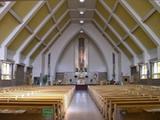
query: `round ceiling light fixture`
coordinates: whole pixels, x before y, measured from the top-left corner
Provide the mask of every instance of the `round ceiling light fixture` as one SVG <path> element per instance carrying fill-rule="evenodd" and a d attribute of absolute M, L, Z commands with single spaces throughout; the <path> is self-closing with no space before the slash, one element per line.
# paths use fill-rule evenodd
<path fill-rule="evenodd" d="M 86 1 L 84 0 L 78 0 L 82 3 Z"/>
<path fill-rule="evenodd" d="M 82 30 L 80 30 L 80 33 L 84 33 L 84 31 Z"/>
<path fill-rule="evenodd" d="M 83 15 L 84 13 L 84 11 L 80 11 L 80 15 Z"/>
<path fill-rule="evenodd" d="M 84 20 L 80 20 L 80 23 L 83 24 L 84 22 Z"/>

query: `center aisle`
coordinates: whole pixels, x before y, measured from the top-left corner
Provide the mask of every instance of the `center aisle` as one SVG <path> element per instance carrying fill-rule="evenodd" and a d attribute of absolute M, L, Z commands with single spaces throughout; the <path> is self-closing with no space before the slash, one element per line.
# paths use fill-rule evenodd
<path fill-rule="evenodd" d="M 104 120 L 101 114 L 93 101 L 87 92 L 88 91 L 77 91 L 74 96 L 70 105 L 68 109 L 64 120 Z"/>

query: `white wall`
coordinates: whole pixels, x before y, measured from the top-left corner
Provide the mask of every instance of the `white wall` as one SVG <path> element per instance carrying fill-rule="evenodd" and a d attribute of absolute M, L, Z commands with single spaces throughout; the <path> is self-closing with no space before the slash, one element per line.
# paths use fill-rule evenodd
<path fill-rule="evenodd" d="M 56 72 L 74 72 L 75 70 L 75 53 L 76 43 L 78 43 L 78 38 L 74 38 L 64 50 L 60 58 L 56 68 Z M 107 67 L 104 59 L 102 55 L 99 50 L 93 42 L 92 40 L 87 38 L 88 44 L 87 42 L 88 50 L 88 72 L 107 72 L 107 68 L 105 67 Z"/>
<path fill-rule="evenodd" d="M 121 69 L 121 65 L 119 67 L 119 64 L 121 64 L 121 59 L 120 61 L 119 58 L 119 54 L 118 53 L 114 51 L 115 57 L 115 72 L 116 76 L 115 74 L 115 80 L 118 81 L 119 81 L 121 72 L 122 67 Z"/>
<path fill-rule="evenodd" d="M 61 55 L 66 47 L 69 43 L 74 37 L 74 36 L 78 34 L 80 30 L 81 29 L 79 24 L 73 24 L 75 23 L 71 24 L 68 27 L 63 33 L 54 43 L 50 49 L 45 56 L 46 57 L 48 57 L 48 53 L 51 53 L 51 81 L 52 83 L 55 79 L 56 68 L 59 60 L 61 56 Z M 45 60 L 45 65 L 46 67 L 47 63 Z M 44 70 L 47 71 L 47 69 Z"/>
<path fill-rule="evenodd" d="M 45 62 L 44 69 L 44 73 L 47 74 L 48 74 L 48 55 L 51 53 L 48 53 L 44 55 L 44 62 L 45 60 L 44 64 Z M 51 60 L 52 60 L 52 59 L 51 58 Z"/>
<path fill-rule="evenodd" d="M 76 42 L 73 41 L 71 42 L 70 42 L 66 48 L 64 50 L 57 64 L 56 71 L 57 72 L 74 72 L 75 70 L 75 66 L 74 68 L 75 64 L 75 60 L 74 62 L 75 59 L 74 57 L 75 49 L 75 44 L 74 43 Z"/>
<path fill-rule="evenodd" d="M 153 49 L 149 51 L 150 55 L 151 58 L 149 59 L 153 59 L 157 58 L 158 53 L 158 49 Z"/>
<path fill-rule="evenodd" d="M 88 71 L 91 72 L 107 72 L 107 67 L 104 59 L 102 55 L 99 50 L 93 42 L 94 41 L 88 40 Z"/>
<path fill-rule="evenodd" d="M 110 44 L 102 35 L 97 29 L 96 27 L 91 24 L 86 24 L 84 27 L 84 29 L 88 35 L 92 38 L 94 42 L 97 46 L 103 55 L 105 60 L 107 64 L 106 66 L 107 66 L 108 75 L 108 79 L 110 80 L 112 79 L 113 69 L 112 54 L 112 53 L 116 53 L 116 52 L 112 46 Z M 120 73 L 119 72 L 118 70 L 120 69 L 115 69 L 117 70 L 116 73 Z M 116 77 L 116 81 L 118 81 L 118 77 Z M 117 56 L 117 54 L 114 55 Z M 115 63 L 117 64 L 119 63 Z M 115 65 L 117 66 L 119 65 Z"/>
<path fill-rule="evenodd" d="M 96 47 L 102 55 L 104 59 L 104 62 L 102 62 L 103 60 L 102 59 L 100 60 L 98 55 L 100 55 L 96 50 L 94 46 L 95 45 L 91 45 L 90 48 L 92 51 L 90 54 L 90 58 L 88 59 L 92 59 L 95 61 L 91 61 L 90 60 L 91 64 L 96 64 L 96 68 L 95 66 L 89 69 L 93 70 L 98 69 L 103 71 L 105 68 L 108 73 L 108 79 L 111 80 L 112 78 L 113 65 L 112 60 L 112 53 L 115 53 L 116 63 L 116 79 L 118 82 L 119 78 L 119 73 L 123 72 L 123 74 L 128 75 L 130 74 L 130 68 L 129 70 L 130 65 L 130 61 L 127 58 L 122 52 L 121 56 L 121 60 L 119 60 L 118 55 L 118 54 L 110 44 L 102 35 L 93 24 L 85 24 L 83 27 L 83 28 L 85 32 L 89 37 L 89 38 L 93 40 L 93 43 L 97 44 L 96 45 Z M 45 56 L 45 67 L 41 67 L 39 63 L 41 63 L 43 62 L 39 60 L 41 59 L 40 57 L 36 58 L 35 62 L 33 64 L 33 75 L 39 75 L 41 69 L 45 69 L 45 71 L 43 72 L 47 73 L 47 61 L 48 53 L 51 53 L 51 80 L 53 81 L 55 79 L 56 67 L 58 71 L 65 71 L 69 68 L 72 72 L 74 66 L 73 61 L 73 48 L 72 44 L 70 48 L 68 45 L 68 51 L 66 51 L 65 49 L 71 40 L 77 35 L 82 27 L 78 24 L 70 24 L 66 30 L 63 33 L 54 43 L 48 52 Z M 61 57 L 62 54 L 64 50 L 65 50 L 64 56 Z M 121 62 L 121 67 L 120 69 L 118 63 Z M 93 58 L 93 56 L 98 56 Z M 73 64 L 72 65 L 72 66 L 69 65 Z M 59 59 L 62 58 L 61 60 Z M 57 65 L 58 63 L 58 67 Z"/>
<path fill-rule="evenodd" d="M 121 56 L 121 64 L 122 68 L 121 73 L 123 73 L 124 76 L 130 76 L 130 67 L 131 63 L 126 56 L 122 53 Z"/>
<path fill-rule="evenodd" d="M 42 69 L 42 56 L 40 55 L 39 54 L 35 60 L 32 65 L 33 65 L 33 76 L 40 76 L 40 74 L 42 70 L 41 67 Z"/>

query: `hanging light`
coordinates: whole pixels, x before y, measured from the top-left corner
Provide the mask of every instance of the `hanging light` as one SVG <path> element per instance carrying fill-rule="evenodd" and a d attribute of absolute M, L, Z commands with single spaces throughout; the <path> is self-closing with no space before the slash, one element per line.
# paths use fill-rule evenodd
<path fill-rule="evenodd" d="M 80 20 L 80 23 L 83 24 L 84 22 L 84 20 Z"/>

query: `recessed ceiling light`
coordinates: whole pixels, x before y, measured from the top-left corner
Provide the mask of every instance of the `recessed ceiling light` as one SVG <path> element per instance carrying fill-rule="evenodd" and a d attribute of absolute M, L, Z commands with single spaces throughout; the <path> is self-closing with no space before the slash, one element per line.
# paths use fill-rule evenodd
<path fill-rule="evenodd" d="M 80 11 L 80 14 L 83 15 L 84 13 L 84 11 Z"/>
<path fill-rule="evenodd" d="M 86 1 L 84 0 L 78 0 L 82 3 Z"/>
<path fill-rule="evenodd" d="M 84 33 L 84 31 L 82 30 L 80 30 L 80 33 Z"/>
<path fill-rule="evenodd" d="M 82 20 L 80 20 L 80 23 L 83 24 L 85 22 Z"/>

